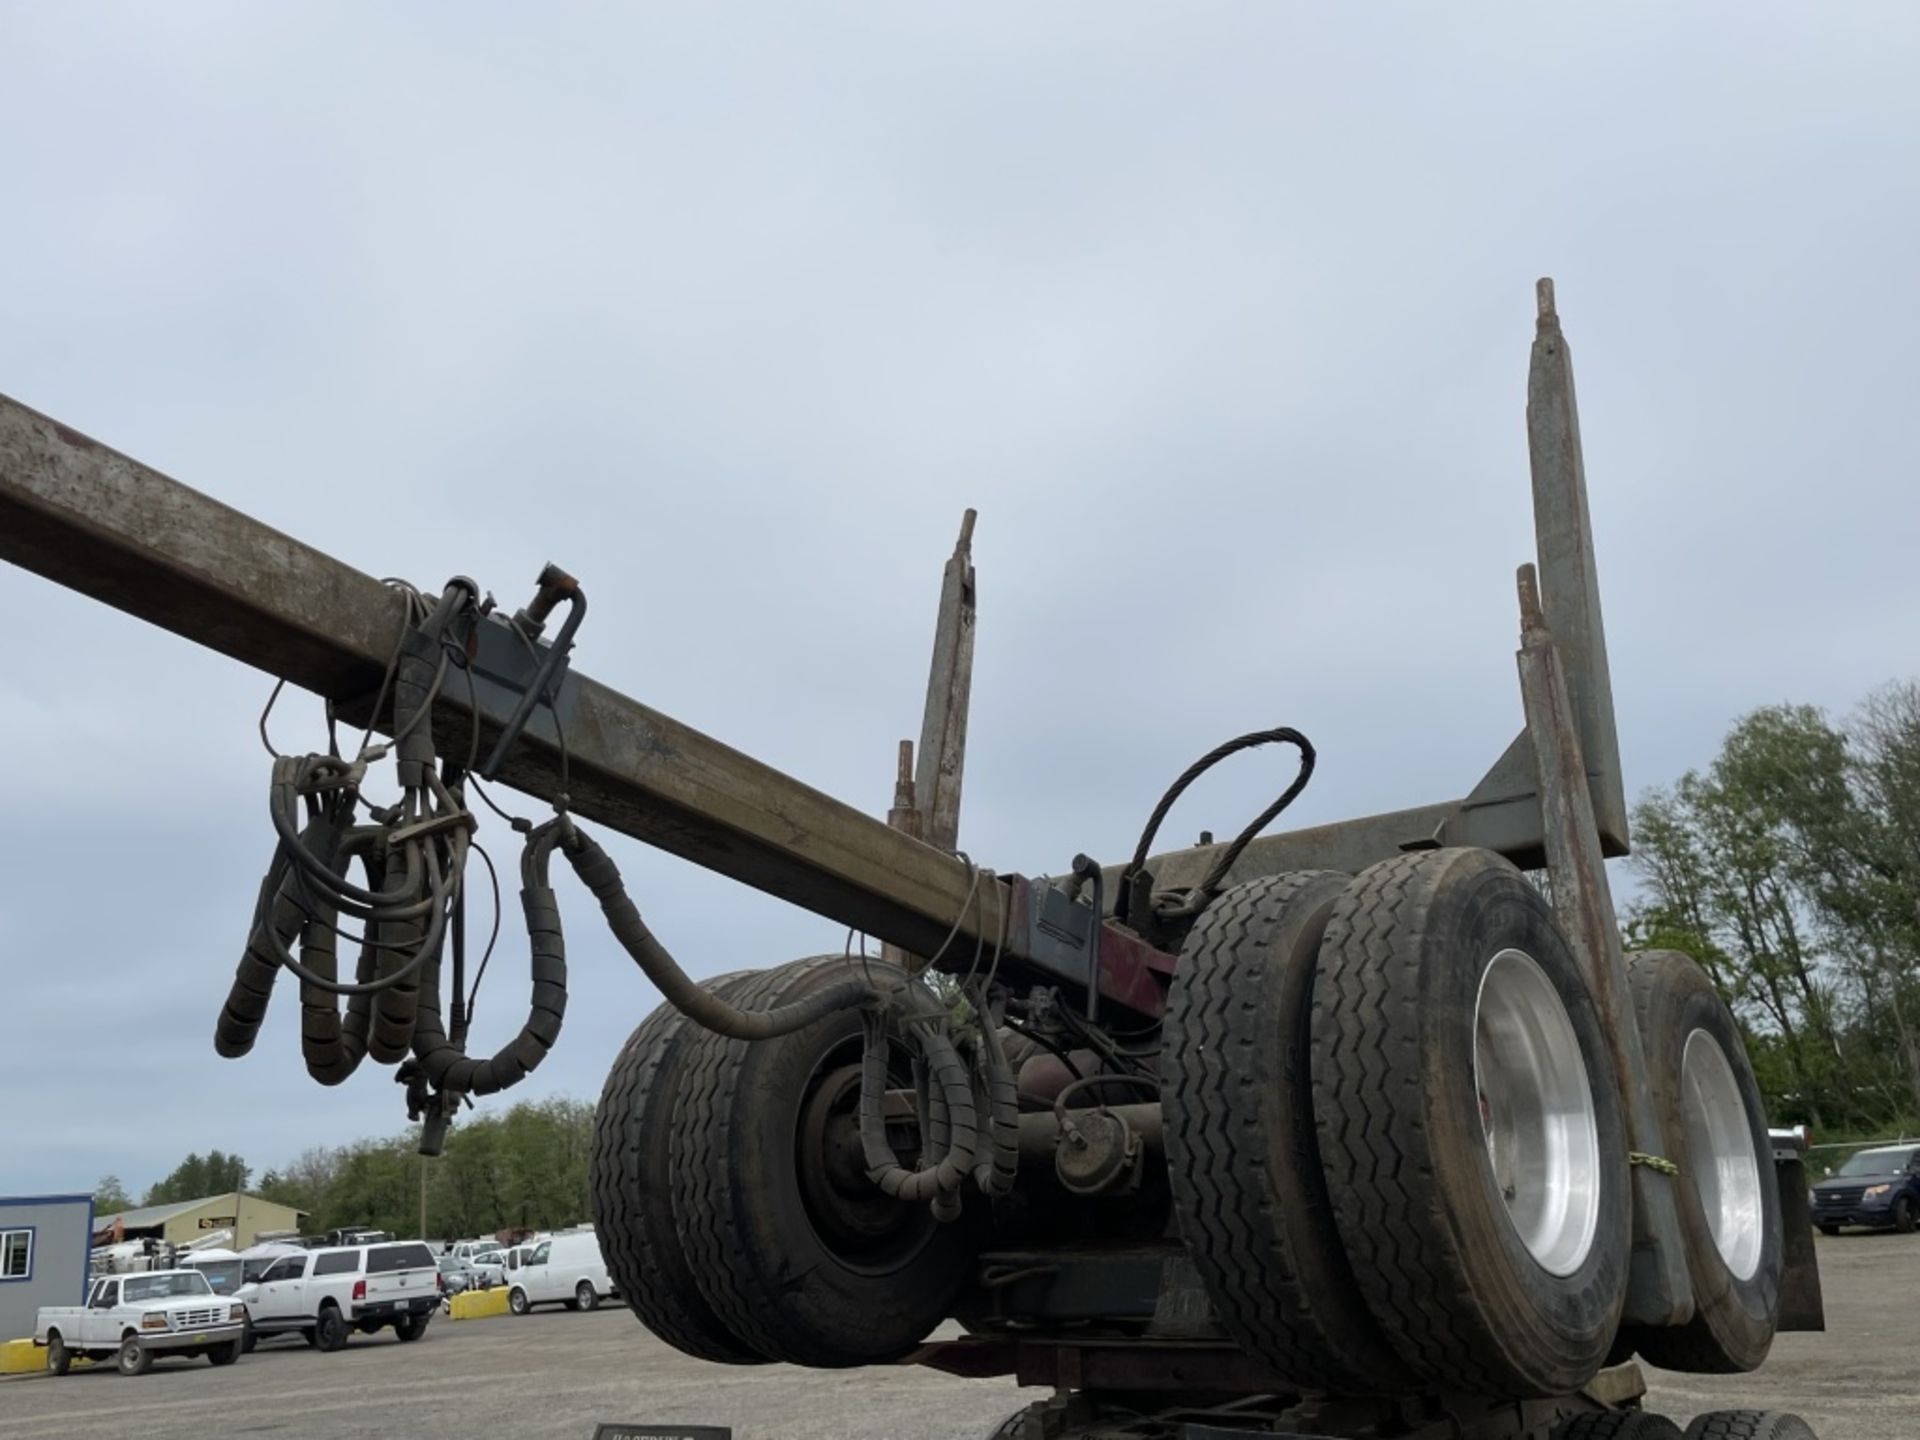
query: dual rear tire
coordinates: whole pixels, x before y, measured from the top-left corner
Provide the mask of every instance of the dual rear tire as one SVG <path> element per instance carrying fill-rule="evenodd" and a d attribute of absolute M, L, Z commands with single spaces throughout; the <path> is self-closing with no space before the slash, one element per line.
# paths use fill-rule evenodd
<path fill-rule="evenodd" d="M 1733 1017 L 1699 964 L 1677 951 L 1648 951 L 1629 954 L 1629 988 L 1647 1062 L 1649 1089 L 1666 1157 L 1678 1167 L 1674 1187 L 1696 1307 L 1695 1317 L 1684 1326 L 1630 1331 L 1623 1339 L 1651 1362 L 1666 1369 L 1710 1373 L 1746 1372 L 1758 1367 L 1770 1349 L 1779 1308 L 1783 1252 L 1783 1221 L 1762 1100 Z"/>
<path fill-rule="evenodd" d="M 830 1368 L 889 1362 L 911 1351 L 946 1317 L 973 1264 L 975 1229 L 967 1213 L 954 1225 L 935 1222 L 927 1205 L 890 1200 L 869 1181 L 852 1126 L 863 1040 L 861 1012 L 844 1009 L 786 1036 L 745 1043 L 705 1031 L 664 1005 L 637 1028 L 609 1075 L 596 1125 L 591 1187 L 609 1269 L 643 1324 L 688 1355 L 730 1363 L 783 1362 Z M 880 976 L 884 963 L 831 954 L 712 984 L 742 1010 L 761 1010 L 790 1004 L 851 978 Z M 912 1071 L 903 1051 L 891 1083 L 911 1084 Z"/>
<path fill-rule="evenodd" d="M 1180 1224 L 1225 1325 L 1245 1347 L 1295 1384 L 1354 1393 L 1436 1390 L 1525 1397 L 1576 1391 L 1604 1364 L 1624 1302 L 1629 1235 L 1626 1152 L 1617 1081 L 1590 994 L 1545 902 L 1506 861 L 1485 851 L 1443 850 L 1395 857 L 1353 879 L 1319 872 L 1257 881 L 1224 893 L 1193 928 L 1176 971 L 1165 1038 L 1168 1152 Z"/>
<path fill-rule="evenodd" d="M 1751 1370 L 1767 1352 L 1778 1308 L 1783 1230 L 1761 1103 L 1733 1018 L 1697 964 L 1669 951 L 1630 956 L 1629 983 L 1664 1153 L 1680 1167 L 1674 1183 L 1698 1312 L 1688 1326 L 1619 1334 L 1627 1284 L 1632 1205 L 1620 1082 L 1592 994 L 1544 898 L 1492 852 L 1460 849 L 1412 853 L 1377 864 L 1355 878 L 1313 871 L 1255 880 L 1224 892 L 1192 927 L 1172 986 L 1164 1039 L 1168 1157 L 1179 1224 L 1224 1324 L 1245 1348 L 1295 1385 L 1344 1393 L 1460 1392 L 1521 1397 L 1577 1391 L 1607 1360 L 1636 1346 L 1656 1364 L 1691 1371 Z"/>

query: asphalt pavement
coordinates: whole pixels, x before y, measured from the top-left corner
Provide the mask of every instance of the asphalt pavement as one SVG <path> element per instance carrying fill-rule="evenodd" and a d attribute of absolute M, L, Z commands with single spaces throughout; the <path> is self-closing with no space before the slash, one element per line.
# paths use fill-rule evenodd
<path fill-rule="evenodd" d="M 814 1372 L 782 1366 L 734 1368 L 690 1360 L 651 1337 L 621 1308 L 585 1314 L 544 1310 L 527 1317 L 456 1323 L 441 1317 L 418 1344 L 401 1345 L 390 1334 L 356 1338 L 343 1353 L 322 1356 L 296 1341 L 269 1343 L 226 1370 L 198 1362 L 162 1362 L 146 1377 L 126 1378 L 102 1366 L 64 1377 L 17 1377 L 0 1381 L 0 1435 L 10 1440 L 63 1440 L 77 1436 L 180 1440 L 268 1435 L 294 1440 L 403 1436 L 410 1440 L 590 1440 L 599 1422 L 729 1425 L 738 1440 L 980 1440 L 1007 1414 L 1043 1392 L 1017 1390 L 1009 1381 L 962 1380 L 911 1366 Z M 1831 1326 L 1826 1334 L 1781 1336 L 1765 1368 L 1749 1376 L 1682 1376 L 1650 1371 L 1649 1406 L 1683 1421 L 1699 1410 L 1739 1406 L 1792 1409 L 1813 1422 L 1821 1440 L 1914 1440 L 1920 1425 L 1920 1236 L 1848 1235 L 1818 1242 Z"/>

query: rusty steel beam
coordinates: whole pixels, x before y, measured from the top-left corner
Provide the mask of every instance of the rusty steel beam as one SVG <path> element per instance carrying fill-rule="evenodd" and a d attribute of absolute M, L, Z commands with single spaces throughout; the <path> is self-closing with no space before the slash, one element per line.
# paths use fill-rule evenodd
<path fill-rule="evenodd" d="M 404 622 L 404 600 L 379 581 L 4 396 L 0 396 L 0 558 L 337 702 L 349 714 L 365 711 Z M 1013 886 L 984 882 L 972 896 L 968 869 L 954 858 L 589 678 L 571 676 L 559 706 L 570 756 L 570 804 L 576 813 L 915 953 L 930 956 L 951 932 L 971 951 L 976 933 L 994 942 Z M 559 747 L 553 716 L 540 708 L 499 776 L 506 784 L 550 802 L 560 791 Z M 458 685 L 449 685 L 433 721 L 444 746 L 467 748 L 473 719 Z M 495 734 L 505 714 L 482 701 L 483 736 Z M 1008 925 L 1014 951 L 1022 927 Z"/>

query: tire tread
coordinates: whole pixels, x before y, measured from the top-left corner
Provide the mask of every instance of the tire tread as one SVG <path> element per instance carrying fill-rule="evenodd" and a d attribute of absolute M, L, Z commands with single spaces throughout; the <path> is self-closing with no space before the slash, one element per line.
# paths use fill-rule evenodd
<path fill-rule="evenodd" d="M 766 1359 L 718 1316 L 695 1280 L 674 1229 L 666 1228 L 635 1197 L 642 1180 L 642 1136 L 654 1126 L 672 1126 L 678 1096 L 659 1093 L 663 1069 L 685 1078 L 685 1063 L 671 1070 L 666 1063 L 699 1043 L 704 1034 L 676 1009 L 663 1002 L 636 1028 L 610 1069 L 596 1115 L 591 1173 L 592 1199 L 608 1267 L 637 1319 L 661 1339 L 690 1356 L 720 1363 L 757 1365 Z M 750 977 L 736 973 L 703 983 L 715 993 L 731 993 Z M 679 1130 L 669 1140 L 669 1156 L 678 1164 Z M 671 1178 L 652 1176 L 645 1183 L 672 1185 Z"/>
<path fill-rule="evenodd" d="M 1269 1159 L 1275 1147 L 1292 1148 L 1293 1135 L 1265 1134 L 1267 1087 L 1288 1084 L 1294 1037 L 1273 1032 L 1272 988 L 1282 983 L 1271 947 L 1291 908 L 1337 892 L 1350 877 L 1327 871 L 1305 871 L 1258 879 L 1227 890 L 1203 913 L 1183 947 L 1163 1034 L 1169 1167 L 1181 1229 L 1222 1321 L 1243 1345 L 1293 1383 L 1320 1389 L 1383 1390 L 1407 1378 L 1349 1284 L 1344 1293 L 1313 1293 L 1300 1249 L 1332 1250 L 1334 1264 L 1345 1270 L 1344 1253 L 1317 1173 L 1306 1182 L 1319 1204 L 1297 1214 L 1270 1179 Z M 1311 1082 L 1302 1064 L 1294 1103 L 1312 1112 Z"/>

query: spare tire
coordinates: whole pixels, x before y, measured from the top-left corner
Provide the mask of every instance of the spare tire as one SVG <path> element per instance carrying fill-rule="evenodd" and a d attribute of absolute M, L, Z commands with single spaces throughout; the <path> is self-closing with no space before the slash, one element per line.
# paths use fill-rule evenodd
<path fill-rule="evenodd" d="M 1665 1156 L 1679 1167 L 1674 1188 L 1695 1303 L 1695 1316 L 1683 1326 L 1633 1331 L 1632 1343 L 1647 1360 L 1665 1369 L 1693 1372 L 1741 1372 L 1755 1369 L 1768 1353 L 1777 1325 L 1783 1257 L 1783 1223 L 1763 1103 L 1734 1018 L 1701 966 L 1683 953 L 1662 950 L 1632 953 L 1628 958 L 1629 987 L 1646 1059 L 1650 1094 Z"/>
<path fill-rule="evenodd" d="M 673 1112 L 688 1053 L 702 1031 L 670 1004 L 661 1004 L 634 1030 L 609 1072 L 597 1112 L 590 1168 L 591 1195 L 604 1257 L 611 1277 L 639 1321 L 670 1345 L 696 1358 L 729 1364 L 760 1364 L 766 1360 L 721 1320 L 701 1293 L 676 1231 L 672 1206 L 672 1177 L 678 1161 L 673 1152 Z M 731 997 L 751 976 L 743 973 L 703 982 L 705 989 Z"/>
<path fill-rule="evenodd" d="M 867 1180 L 857 1138 L 850 1130 L 863 1045 L 862 1011 L 838 1011 L 792 1034 L 748 1042 L 700 1032 L 688 1057 L 674 1111 L 674 1213 L 676 1226 L 701 1292 L 722 1322 L 760 1352 L 775 1360 L 826 1368 L 881 1363 L 906 1355 L 942 1320 L 973 1264 L 979 1199 L 975 1195 L 959 1223 L 941 1224 L 926 1204 L 894 1201 Z M 795 962 L 754 976 L 730 999 L 743 1010 L 761 1010 L 794 1002 L 833 984 L 879 974 L 885 964 L 835 954 Z M 912 1083 L 904 1054 L 893 1083 Z"/>
<path fill-rule="evenodd" d="M 1308 1026 L 1317 954 L 1331 909 L 1352 878 L 1339 872 L 1309 870 L 1249 881 L 1224 891 L 1199 917 L 1182 947 L 1168 1000 L 1162 1039 L 1163 1107 L 1169 1172 L 1179 1227 L 1221 1321 L 1246 1350 L 1296 1386 L 1350 1394 L 1376 1393 L 1405 1387 L 1409 1379 L 1355 1290 L 1353 1275 L 1328 1202 L 1314 1127 Z"/>
<path fill-rule="evenodd" d="M 1311 1066 L 1319 1148 L 1337 1226 L 1373 1317 L 1416 1377 L 1442 1390 L 1496 1396 L 1560 1396 L 1583 1386 L 1605 1361 L 1624 1303 L 1630 1235 L 1627 1153 L 1618 1081 L 1593 999 L 1546 902 L 1507 861 L 1487 850 L 1445 849 L 1398 856 L 1363 871 L 1336 901 L 1320 950 L 1311 1021 Z"/>

